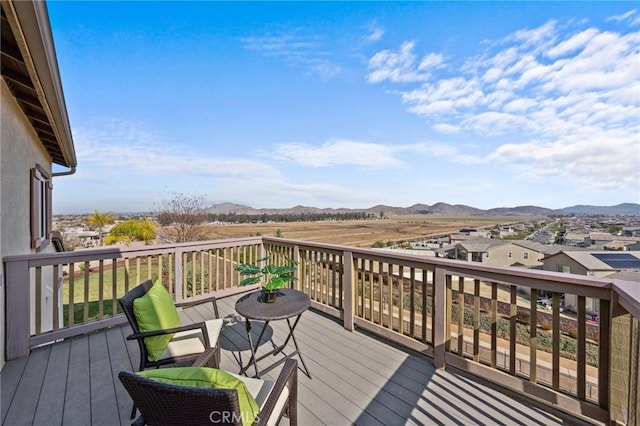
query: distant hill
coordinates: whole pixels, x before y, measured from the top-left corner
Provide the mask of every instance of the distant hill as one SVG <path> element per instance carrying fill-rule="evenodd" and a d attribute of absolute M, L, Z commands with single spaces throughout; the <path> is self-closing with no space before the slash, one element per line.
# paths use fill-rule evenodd
<path fill-rule="evenodd" d="M 465 205 L 453 205 L 441 202 L 432 205 L 422 204 L 415 204 L 409 207 L 397 207 L 385 205 L 377 205 L 366 209 L 328 208 L 319 208 L 299 205 L 291 208 L 267 209 L 256 209 L 249 206 L 225 202 L 210 206 L 206 211 L 215 214 L 227 214 L 231 213 L 252 215 L 271 214 L 335 213 L 344 212 L 365 212 L 378 216 L 382 214 L 386 216 L 428 214 L 451 216 L 537 216 L 560 215 L 598 215 L 613 216 L 617 215 L 640 216 L 640 204 L 632 203 L 625 203 L 613 206 L 601 206 L 579 205 L 558 209 L 551 209 L 535 206 L 502 207 L 485 210 Z"/>

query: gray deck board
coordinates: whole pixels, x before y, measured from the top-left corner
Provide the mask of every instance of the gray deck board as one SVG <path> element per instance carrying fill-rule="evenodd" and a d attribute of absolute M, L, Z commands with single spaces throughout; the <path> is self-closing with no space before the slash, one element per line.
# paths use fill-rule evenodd
<path fill-rule="evenodd" d="M 416 424 L 468 425 L 473 424 L 561 424 L 563 420 L 527 403 L 511 397 L 463 373 L 435 370 L 429 359 L 389 344 L 362 332 L 348 332 L 336 321 L 323 315 L 310 311 L 304 313 L 296 331 L 297 341 L 312 378 L 299 371 L 298 410 L 300 425 L 364 425 L 368 426 Z M 139 361 L 137 342 L 125 340 L 131 329 L 126 325 L 75 338 L 33 350 L 29 357 L 7 363 L 0 374 L 2 424 L 67 425 L 129 425 L 132 402 L 117 377 L 119 371 L 136 369 Z M 228 318 L 220 339 L 222 350 L 221 368 L 234 372 L 239 371 L 241 361 L 246 363 L 250 356 L 244 321 L 234 314 L 234 298 L 219 300 L 220 315 Z M 202 305 L 180 312 L 182 323 L 198 322 L 214 317 L 210 305 Z M 273 321 L 267 327 L 267 337 L 279 344 L 288 332 L 286 321 Z M 255 322 L 252 329 L 254 341 L 258 337 L 262 324 Z M 258 355 L 270 349 L 272 344 L 267 339 L 258 350 Z M 265 374 L 266 379 L 275 380 L 279 367 Z M 280 425 L 289 426 L 286 417 Z M 270 362 L 270 357 L 258 365 Z"/>
<path fill-rule="evenodd" d="M 89 340 L 88 336 L 79 336 L 71 340 L 71 345 L 69 359 L 69 366 L 66 385 L 60 388 L 65 390 L 65 398 L 63 424 L 68 425 L 84 425 L 91 424 L 91 400 L 89 346 Z"/>
<path fill-rule="evenodd" d="M 51 346 L 48 358 L 45 375 L 40 394 L 40 399 L 49 403 L 45 404 L 38 404 L 34 417 L 34 424 L 44 424 L 48 422 L 52 424 L 60 424 L 62 421 L 63 411 L 59 408 L 64 406 L 65 393 L 58 387 L 60 383 L 65 383 L 68 370 L 70 347 L 71 341 L 67 340 Z"/>

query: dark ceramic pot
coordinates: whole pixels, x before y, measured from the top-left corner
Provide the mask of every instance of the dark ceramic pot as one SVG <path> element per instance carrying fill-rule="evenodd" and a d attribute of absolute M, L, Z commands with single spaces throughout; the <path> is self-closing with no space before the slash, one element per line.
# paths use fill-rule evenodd
<path fill-rule="evenodd" d="M 263 299 L 265 303 L 273 303 L 276 301 L 277 295 L 277 290 L 271 291 L 263 289 Z"/>

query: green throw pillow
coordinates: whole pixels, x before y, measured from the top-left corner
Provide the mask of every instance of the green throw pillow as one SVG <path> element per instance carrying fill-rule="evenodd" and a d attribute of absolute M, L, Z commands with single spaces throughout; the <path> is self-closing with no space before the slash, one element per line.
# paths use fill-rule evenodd
<path fill-rule="evenodd" d="M 165 368 L 141 371 L 139 375 L 161 382 L 174 385 L 202 388 L 227 389 L 234 389 L 237 391 L 243 426 L 251 425 L 259 414 L 259 408 L 255 400 L 248 390 L 244 382 L 225 371 L 206 367 L 175 367 L 173 368 Z"/>
<path fill-rule="evenodd" d="M 133 310 L 141 332 L 145 332 L 179 327 L 181 323 L 174 303 L 171 296 L 163 285 L 156 280 L 150 290 L 142 297 L 135 299 L 133 303 Z M 158 360 L 169 342 L 173 338 L 174 334 L 163 335 L 145 338 L 144 342 L 150 357 L 153 361 Z"/>

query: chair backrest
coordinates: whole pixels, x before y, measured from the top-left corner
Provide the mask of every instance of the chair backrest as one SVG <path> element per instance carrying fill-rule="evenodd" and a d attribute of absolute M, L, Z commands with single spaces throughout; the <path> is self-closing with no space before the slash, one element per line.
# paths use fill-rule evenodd
<path fill-rule="evenodd" d="M 141 333 L 134 313 L 134 300 L 143 296 L 150 290 L 153 285 L 153 280 L 146 280 L 129 291 L 118 300 L 132 329 L 133 333 Z M 136 339 L 139 347 L 141 357 L 140 358 L 140 370 L 144 369 L 145 363 L 148 358 L 147 348 L 142 339 Z"/>
<path fill-rule="evenodd" d="M 187 387 L 168 384 L 153 380 L 128 371 L 121 371 L 118 376 L 148 425 L 209 425 L 215 424 L 230 425 L 242 425 L 237 391 L 233 389 L 216 389 Z"/>
<path fill-rule="evenodd" d="M 129 291 L 123 296 L 118 300 L 123 310 L 134 333 L 138 333 L 140 332 L 133 308 L 134 300 L 143 296 L 150 290 L 153 285 L 153 280 L 146 280 Z"/>

